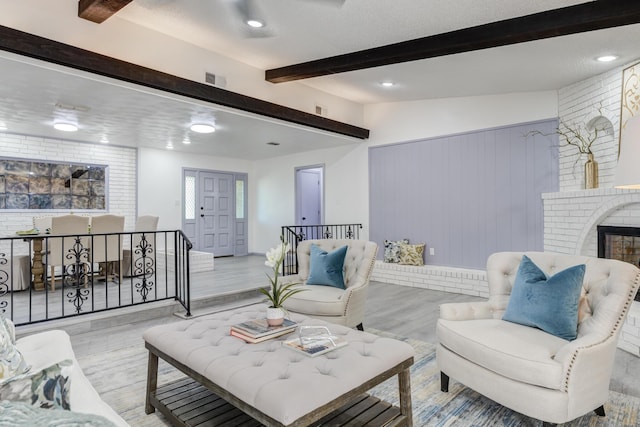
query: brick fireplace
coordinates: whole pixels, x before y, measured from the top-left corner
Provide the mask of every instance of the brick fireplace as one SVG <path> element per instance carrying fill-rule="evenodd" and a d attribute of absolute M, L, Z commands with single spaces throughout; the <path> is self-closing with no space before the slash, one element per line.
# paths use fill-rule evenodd
<path fill-rule="evenodd" d="M 613 259 L 631 263 L 636 266 L 640 266 L 640 227 L 626 227 L 597 225 L 598 257 L 602 258 Z M 635 301 L 640 301 L 640 290 L 635 297 Z"/>
<path fill-rule="evenodd" d="M 610 227 L 619 231 L 626 231 L 630 228 L 640 229 L 640 191 L 609 188 L 598 188 L 600 189 L 556 192 L 543 194 L 544 208 L 544 251 L 593 256 L 598 256 L 598 227 Z M 635 355 L 640 357 L 640 300 L 633 303 L 620 336 L 619 347 Z M 636 251 L 635 247 L 640 238 L 623 234 L 624 239 L 615 239 L 609 251 L 619 256 L 633 260 Z"/>

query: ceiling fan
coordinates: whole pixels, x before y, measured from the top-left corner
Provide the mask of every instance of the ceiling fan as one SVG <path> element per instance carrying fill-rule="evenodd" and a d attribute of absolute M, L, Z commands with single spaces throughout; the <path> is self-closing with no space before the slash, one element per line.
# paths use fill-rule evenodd
<path fill-rule="evenodd" d="M 276 34 L 276 25 L 267 19 L 268 14 L 264 12 L 268 7 L 268 3 L 261 0 L 225 0 L 224 4 L 231 14 L 234 22 L 232 23 L 243 36 L 249 38 L 258 38 L 271 37 Z M 179 0 L 134 0 L 141 6 L 145 8 L 152 9 L 166 7 L 170 5 L 174 8 L 179 8 L 176 4 Z M 294 0 L 298 2 L 314 3 L 320 5 L 339 8 L 342 7 L 346 0 Z"/>
<path fill-rule="evenodd" d="M 264 3 L 257 0 L 231 0 L 231 6 L 232 12 L 236 15 L 241 27 L 243 35 L 251 38 L 270 37 L 274 35 L 273 27 L 269 24 L 265 14 L 262 8 Z M 344 4 L 346 0 L 297 0 L 300 1 L 305 1 L 328 6 L 340 7 Z"/>

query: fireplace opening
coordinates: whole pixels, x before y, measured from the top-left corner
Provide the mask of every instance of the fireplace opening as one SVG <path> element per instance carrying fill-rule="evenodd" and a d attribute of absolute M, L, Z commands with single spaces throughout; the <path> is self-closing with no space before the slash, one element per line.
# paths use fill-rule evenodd
<path fill-rule="evenodd" d="M 640 268 L 640 228 L 636 227 L 602 226 L 597 226 L 598 242 L 598 257 L 619 260 L 630 263 Z M 635 301 L 640 301 L 640 290 L 635 296 Z"/>

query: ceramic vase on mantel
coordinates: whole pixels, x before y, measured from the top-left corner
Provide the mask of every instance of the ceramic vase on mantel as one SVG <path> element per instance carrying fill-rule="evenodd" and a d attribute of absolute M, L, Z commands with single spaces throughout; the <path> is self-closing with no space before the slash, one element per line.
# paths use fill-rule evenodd
<path fill-rule="evenodd" d="M 594 159 L 593 153 L 588 153 L 588 159 L 585 164 L 585 189 L 591 189 L 598 188 L 598 163 Z"/>
<path fill-rule="evenodd" d="M 271 326 L 281 326 L 284 321 L 285 312 L 282 308 L 278 307 L 276 308 L 272 307 L 268 307 L 266 316 L 267 322 Z"/>

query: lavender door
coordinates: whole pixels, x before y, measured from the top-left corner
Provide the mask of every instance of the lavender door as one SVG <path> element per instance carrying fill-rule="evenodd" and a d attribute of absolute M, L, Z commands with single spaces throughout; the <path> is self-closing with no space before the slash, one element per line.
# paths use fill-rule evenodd
<path fill-rule="evenodd" d="M 296 170 L 296 225 L 317 225 L 322 224 L 322 167 L 312 167 L 310 168 L 301 168 Z"/>
<path fill-rule="evenodd" d="M 232 174 L 228 174 L 209 172 L 200 172 L 199 196 L 200 204 L 198 208 L 199 233 L 198 240 L 200 242 L 198 250 L 212 253 L 216 256 L 223 256 L 234 255 L 233 238 L 234 206 L 234 178 Z"/>

